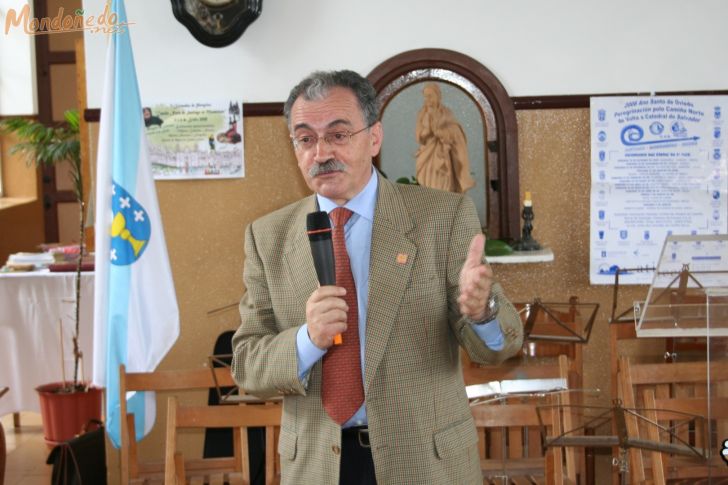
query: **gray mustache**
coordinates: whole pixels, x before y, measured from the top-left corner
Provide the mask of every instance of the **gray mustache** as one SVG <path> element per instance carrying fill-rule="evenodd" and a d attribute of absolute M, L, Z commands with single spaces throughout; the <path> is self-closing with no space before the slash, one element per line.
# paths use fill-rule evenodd
<path fill-rule="evenodd" d="M 311 178 L 316 176 L 333 172 L 346 172 L 346 165 L 339 161 L 335 159 L 330 159 L 325 162 L 319 164 L 315 164 L 310 168 L 308 173 Z"/>

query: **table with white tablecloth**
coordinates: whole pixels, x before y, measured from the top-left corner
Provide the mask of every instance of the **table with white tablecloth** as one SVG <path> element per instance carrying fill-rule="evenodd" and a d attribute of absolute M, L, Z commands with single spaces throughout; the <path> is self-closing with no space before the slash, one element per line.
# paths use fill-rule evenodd
<path fill-rule="evenodd" d="M 53 273 L 46 270 L 26 273 L 0 273 L 0 388 L 7 386 L 9 391 L 0 402 L 0 416 L 10 413 L 24 411 L 39 411 L 39 401 L 35 389 L 38 385 L 61 381 L 63 377 L 61 365 L 61 340 L 63 345 L 65 375 L 67 380 L 73 379 L 73 355 L 72 338 L 74 327 L 75 272 Z M 90 381 L 93 362 L 93 272 L 84 272 L 81 276 L 80 338 L 79 343 L 83 356 L 83 376 Z"/>

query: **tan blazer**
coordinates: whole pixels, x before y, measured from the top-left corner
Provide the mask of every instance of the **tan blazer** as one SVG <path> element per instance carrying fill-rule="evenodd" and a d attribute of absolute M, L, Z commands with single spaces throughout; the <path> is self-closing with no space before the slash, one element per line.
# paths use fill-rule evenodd
<path fill-rule="evenodd" d="M 371 444 L 377 479 L 379 484 L 455 484 L 482 483 L 477 452 L 477 437 L 465 394 L 458 345 L 465 347 L 474 362 L 497 363 L 519 351 L 523 339 L 520 318 L 497 284 L 493 289 L 500 302 L 499 321 L 507 341 L 500 353 L 487 348 L 458 313 L 457 302 L 459 273 L 473 235 L 481 231 L 473 202 L 461 195 L 409 185 L 394 184 L 380 176 L 372 236 L 366 338 L 364 383 Z M 305 230 L 306 214 L 316 209 L 313 195 L 253 222 L 246 230 L 244 280 L 247 290 L 240 304 L 242 322 L 233 339 L 233 375 L 241 387 L 259 396 L 284 395 L 284 410 L 279 444 L 284 484 L 338 484 L 341 428 L 328 417 L 321 404 L 321 361 L 312 368 L 304 384 L 297 377 L 296 333 L 305 320 L 305 303 L 318 284 Z"/>

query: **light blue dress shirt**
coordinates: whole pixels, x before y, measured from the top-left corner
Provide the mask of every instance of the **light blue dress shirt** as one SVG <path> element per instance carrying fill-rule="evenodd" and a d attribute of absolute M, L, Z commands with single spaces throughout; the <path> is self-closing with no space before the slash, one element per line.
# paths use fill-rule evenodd
<path fill-rule="evenodd" d="M 368 280 L 372 231 L 378 184 L 378 175 L 373 171 L 369 181 L 362 191 L 343 206 L 354 213 L 345 225 L 345 240 L 357 293 L 359 324 L 359 333 L 361 349 L 361 367 L 364 380 L 365 363 L 366 323 L 368 303 Z M 326 351 L 317 347 L 308 336 L 307 325 L 304 323 L 297 333 L 297 354 L 299 379 L 303 382 L 313 365 L 325 355 Z M 504 338 L 497 319 L 483 325 L 473 325 L 473 329 L 489 348 L 500 351 L 504 345 Z M 343 427 L 367 425 L 366 408 L 365 402 L 351 419 L 345 423 Z M 317 193 L 318 208 L 329 213 L 339 205 Z"/>

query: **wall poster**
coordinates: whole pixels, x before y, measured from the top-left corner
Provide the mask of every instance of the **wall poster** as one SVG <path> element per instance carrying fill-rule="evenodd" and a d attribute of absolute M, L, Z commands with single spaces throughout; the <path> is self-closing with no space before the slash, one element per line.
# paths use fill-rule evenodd
<path fill-rule="evenodd" d="M 655 267 L 667 235 L 726 234 L 728 227 L 728 176 L 726 168 L 728 96 L 647 96 L 643 97 L 591 97 L 591 180 L 590 279 L 591 284 L 613 284 L 615 269 L 620 268 L 620 284 L 650 284 L 654 271 L 635 271 L 624 273 L 623 269 L 643 269 Z"/>
<path fill-rule="evenodd" d="M 149 148 L 149 155 L 155 179 L 195 179 L 218 178 L 244 178 L 244 154 L 242 123 L 242 102 L 236 99 L 226 101 L 161 103 L 143 105 L 143 111 Z"/>

